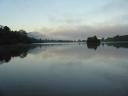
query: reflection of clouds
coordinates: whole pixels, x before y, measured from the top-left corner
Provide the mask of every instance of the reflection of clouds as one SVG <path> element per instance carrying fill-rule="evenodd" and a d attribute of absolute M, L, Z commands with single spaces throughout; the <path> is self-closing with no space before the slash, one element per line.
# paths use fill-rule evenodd
<path fill-rule="evenodd" d="M 33 55 L 37 54 L 41 53 L 41 52 L 46 50 L 46 47 L 41 48 L 43 47 L 38 47 L 34 49 L 28 51 L 29 54 L 35 54 Z"/>
<path fill-rule="evenodd" d="M 52 61 L 56 61 L 68 63 L 70 60 L 70 64 L 72 62 L 84 62 L 88 63 L 95 62 L 99 62 L 101 61 L 106 62 L 119 60 L 120 62 L 122 61 L 126 61 L 128 57 L 128 52 L 127 48 L 123 49 L 124 48 L 116 48 L 113 46 L 108 46 L 106 45 L 98 47 L 98 49 L 96 50 L 88 49 L 86 44 L 80 44 L 82 45 L 74 44 L 64 44 L 66 45 L 60 44 L 49 44 L 45 45 L 40 45 L 31 47 L 29 46 L 15 47 L 15 50 L 5 50 L 5 48 L 3 52 L 1 48 L 1 60 L 0 64 L 2 64 L 6 62 L 11 59 L 11 56 L 14 57 L 20 56 L 22 58 L 26 57 L 27 53 L 28 54 L 34 59 L 42 61 L 43 60 L 48 62 Z M 13 47 L 12 49 L 14 49 Z"/>
<path fill-rule="evenodd" d="M 10 94 L 14 94 L 12 92 L 16 93 L 16 96 L 19 96 L 19 94 L 23 96 L 23 92 L 30 92 L 34 94 L 34 92 L 40 93 L 42 94 L 46 92 L 48 89 L 47 93 L 51 95 L 56 94 L 56 89 L 57 91 L 57 96 L 59 91 L 60 95 L 61 96 L 62 96 L 61 93 L 71 93 L 71 92 L 76 95 L 77 94 L 82 93 L 82 96 L 85 91 L 89 93 L 94 96 L 98 96 L 97 92 L 103 94 L 99 96 L 102 96 L 105 94 L 112 93 L 116 93 L 113 95 L 108 95 L 111 96 L 121 96 L 123 95 L 118 93 L 128 92 L 127 91 L 128 85 L 127 81 L 128 73 L 127 67 L 128 69 L 127 59 L 128 55 L 127 53 L 128 49 L 117 49 L 113 47 L 104 45 L 104 46 L 105 47 L 101 46 L 95 51 L 96 50 L 91 50 L 87 48 L 86 44 L 80 44 L 82 45 L 75 44 L 73 45 L 65 45 L 47 46 L 43 46 L 39 48 L 33 49 L 29 49 L 31 50 L 29 54 L 26 58 L 21 60 L 21 59 L 17 61 L 17 58 L 13 59 L 15 60 L 9 64 L 5 64 L 5 67 L 1 67 L 0 73 L 2 85 L 4 86 L 4 92 Z M 8 90 L 13 90 L 11 91 L 8 92 Z M 10 64 L 13 63 L 15 64 Z M 23 91 L 18 91 L 21 90 Z"/>
<path fill-rule="evenodd" d="M 101 61 L 105 60 L 103 61 L 108 62 L 110 59 L 110 61 L 121 60 L 121 59 L 124 60 L 128 58 L 127 52 L 128 52 L 127 48 L 126 50 L 124 49 L 117 49 L 113 47 L 104 46 L 106 47 L 104 47 L 100 46 L 96 51 L 94 50 L 87 49 L 86 45 L 82 44 L 84 45 L 68 45 L 64 46 L 66 45 L 60 46 L 48 47 L 47 50 L 44 51 L 44 50 L 41 52 L 42 49 L 40 49 L 40 53 L 34 56 L 39 57 L 38 59 L 49 60 L 59 60 L 63 62 L 63 61 L 66 62 L 63 60 L 68 60 L 66 61 L 72 60 L 70 61 L 75 60 L 75 61 L 77 60 L 89 62 L 94 61 Z"/>

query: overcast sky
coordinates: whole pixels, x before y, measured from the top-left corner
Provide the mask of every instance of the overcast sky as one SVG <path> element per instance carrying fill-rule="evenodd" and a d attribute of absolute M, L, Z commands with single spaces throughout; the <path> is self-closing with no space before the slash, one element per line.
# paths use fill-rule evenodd
<path fill-rule="evenodd" d="M 55 37 L 59 38 L 72 39 L 83 39 L 89 37 L 87 36 L 97 35 L 100 37 L 104 37 L 111 36 L 128 34 L 128 0 L 0 0 L 0 10 L 1 8 L 0 17 L 0 24 L 2 25 L 6 25 L 10 27 L 14 30 L 23 29 L 29 32 L 41 32 L 44 34 Z"/>

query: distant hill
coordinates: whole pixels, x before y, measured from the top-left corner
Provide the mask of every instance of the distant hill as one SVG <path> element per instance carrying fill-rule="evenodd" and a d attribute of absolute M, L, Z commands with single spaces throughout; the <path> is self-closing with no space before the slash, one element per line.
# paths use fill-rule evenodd
<path fill-rule="evenodd" d="M 128 41 L 128 35 L 126 35 L 120 36 L 118 35 L 114 37 L 110 37 L 104 40 L 105 41 L 111 41 L 116 42 L 119 41 L 117 42 L 122 41 L 120 42 Z"/>

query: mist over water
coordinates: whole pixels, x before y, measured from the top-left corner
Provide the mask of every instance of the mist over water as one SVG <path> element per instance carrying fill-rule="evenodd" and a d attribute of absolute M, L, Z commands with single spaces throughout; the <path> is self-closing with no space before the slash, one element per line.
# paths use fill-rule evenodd
<path fill-rule="evenodd" d="M 1 76 L 0 83 L 0 96 L 56 96 L 128 96 L 128 62 L 127 57 L 128 59 L 128 44 L 119 43 L 110 43 L 98 45 L 91 46 L 84 43 L 72 43 L 68 44 L 41 44 L 18 46 L 0 46 L 0 78 Z"/>

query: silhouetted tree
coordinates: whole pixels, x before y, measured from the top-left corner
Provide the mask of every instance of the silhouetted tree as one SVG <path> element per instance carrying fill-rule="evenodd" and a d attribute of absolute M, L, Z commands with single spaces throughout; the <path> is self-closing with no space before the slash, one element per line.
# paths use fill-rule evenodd
<path fill-rule="evenodd" d="M 90 37 L 87 39 L 87 43 L 100 43 L 100 40 L 96 37 L 98 36 L 92 36 L 94 37 Z"/>
<path fill-rule="evenodd" d="M 105 41 L 111 41 L 115 42 L 120 41 L 128 41 L 128 35 L 124 35 L 122 36 L 116 35 L 118 36 L 112 37 L 110 39 L 110 37 L 104 40 Z"/>
<path fill-rule="evenodd" d="M 4 25 L 3 31 L 8 32 L 6 31 L 10 32 L 11 30 L 9 27 L 5 26 Z"/>
<path fill-rule="evenodd" d="M 27 36 L 27 32 L 23 30 L 15 31 L 11 31 L 11 29 L 7 26 L 0 26 L 0 44 L 11 44 L 26 43 L 31 43 L 40 42 L 42 41 L 32 38 L 31 38 Z"/>

